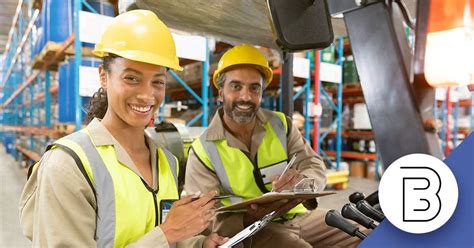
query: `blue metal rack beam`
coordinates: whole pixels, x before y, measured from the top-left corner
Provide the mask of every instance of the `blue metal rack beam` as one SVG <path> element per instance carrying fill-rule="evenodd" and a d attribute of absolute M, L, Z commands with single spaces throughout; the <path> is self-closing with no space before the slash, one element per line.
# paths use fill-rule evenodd
<path fill-rule="evenodd" d="M 305 88 L 305 94 L 304 109 L 305 107 L 304 115 L 305 119 L 304 126 L 304 131 L 306 140 L 310 141 L 310 127 L 309 108 L 309 104 L 311 85 L 311 73 L 312 69 L 311 60 L 310 61 L 310 74 L 306 80 L 304 90 Z M 306 58 L 310 60 L 311 55 L 311 51 L 306 53 Z"/>
<path fill-rule="evenodd" d="M 454 107 L 453 114 L 453 129 L 452 136 L 453 148 L 457 147 L 458 143 L 457 145 L 458 138 L 457 140 L 458 128 L 458 120 L 459 104 L 459 100 L 457 100 Z"/>
<path fill-rule="evenodd" d="M 82 4 L 81 6 L 82 0 L 74 0 L 73 20 L 75 37 L 74 41 L 75 59 L 74 57 L 75 62 L 74 71 L 74 90 L 75 94 L 74 97 L 75 119 L 75 125 L 76 131 L 81 129 L 82 124 L 81 113 L 81 98 L 79 94 L 79 79 L 80 75 L 79 74 L 80 70 L 79 69 L 81 64 L 82 56 L 79 27 L 79 14 L 81 10 Z"/>
<path fill-rule="evenodd" d="M 334 104 L 331 96 L 327 93 L 322 84 L 319 80 L 320 96 L 324 97 L 336 114 L 336 117 L 326 131 L 321 134 L 319 132 L 318 146 L 318 150 L 325 160 L 327 160 L 331 168 L 339 169 L 341 161 L 342 132 L 342 92 L 343 86 L 342 82 L 337 83 L 337 94 L 336 98 L 337 100 L 337 104 Z M 334 166 L 327 154 L 321 148 L 321 143 L 334 128 L 336 129 L 336 137 L 335 135 L 336 143 L 336 147 L 335 154 L 336 165 Z M 337 45 L 336 49 L 337 57 L 338 58 L 336 64 L 342 66 L 343 52 L 343 37 L 339 37 L 337 40 Z M 320 126 L 321 120 L 318 123 L 318 130 L 320 130 Z"/>
<path fill-rule="evenodd" d="M 444 153 L 446 145 L 446 139 L 445 141 L 446 134 L 446 130 L 445 130 L 447 119 L 446 117 L 447 113 L 447 104 L 445 99 L 442 103 L 441 112 L 442 124 L 442 128 L 440 133 L 441 141 L 441 149 L 443 153 Z"/>
<path fill-rule="evenodd" d="M 25 31 L 23 36 L 18 45 L 19 46 L 14 46 L 18 49 L 14 50 L 12 50 L 9 52 L 14 52 L 13 56 L 8 59 L 6 64 L 9 66 L 5 73 L 3 78 L 2 83 L 0 86 L 0 90 L 5 87 L 18 59 L 25 44 L 28 39 L 28 38 L 31 33 L 32 28 L 39 14 L 39 10 L 35 10 L 31 19 Z M 19 20 L 20 26 L 19 31 L 20 31 L 22 27 L 21 23 L 22 15 L 20 15 L 20 22 Z M 16 40 L 16 35 L 15 35 L 13 40 Z M 16 43 L 15 41 L 14 44 Z"/>
<path fill-rule="evenodd" d="M 204 102 L 202 98 L 191 88 L 174 72 L 174 71 L 170 70 L 168 72 L 171 76 L 177 80 L 177 82 L 187 90 L 200 104 L 204 104 Z"/>
<path fill-rule="evenodd" d="M 305 80 L 305 83 L 302 88 L 297 91 L 294 95 L 292 99 L 294 102 L 304 94 L 303 114 L 304 116 L 304 131 L 305 137 L 308 141 L 310 139 L 310 135 L 309 134 L 310 130 L 309 111 L 309 98 L 311 83 L 311 72 Z M 306 52 L 306 57 L 309 61 L 310 57 L 310 52 Z M 309 71 L 311 71 L 311 62 L 309 66 L 310 66 Z"/>
<path fill-rule="evenodd" d="M 338 107 L 336 112 L 337 114 L 337 119 L 336 140 L 336 169 L 339 169 L 341 160 L 341 155 L 342 137 L 341 139 L 342 133 L 342 94 L 343 82 L 341 81 L 338 85 L 337 97 Z M 337 49 L 338 57 L 337 64 L 341 66 L 342 66 L 343 60 L 342 61 L 343 55 L 343 45 L 344 41 L 343 37 L 339 37 L 338 40 L 338 45 Z"/>
<path fill-rule="evenodd" d="M 201 126 L 206 127 L 208 126 L 209 112 L 209 104 L 213 104 L 209 100 L 209 78 L 208 74 L 209 68 L 209 47 L 208 40 L 206 37 L 206 57 L 205 61 L 201 62 L 202 64 L 201 93 L 200 97 L 192 88 L 187 85 L 185 81 L 180 78 L 174 71 L 170 70 L 168 72 L 172 77 L 176 79 L 178 83 L 196 99 L 202 107 L 202 111 L 185 125 L 191 126 L 201 118 Z M 161 108 L 160 110 L 161 114 L 163 112 Z"/>
<path fill-rule="evenodd" d="M 202 84 L 201 93 L 203 98 L 202 113 L 202 126 L 207 127 L 208 125 L 208 118 L 209 100 L 208 102 L 209 97 L 208 93 L 209 85 L 209 78 L 208 74 L 209 68 L 209 48 L 208 39 L 206 38 L 205 46 L 206 52 L 206 58 L 202 65 Z"/>

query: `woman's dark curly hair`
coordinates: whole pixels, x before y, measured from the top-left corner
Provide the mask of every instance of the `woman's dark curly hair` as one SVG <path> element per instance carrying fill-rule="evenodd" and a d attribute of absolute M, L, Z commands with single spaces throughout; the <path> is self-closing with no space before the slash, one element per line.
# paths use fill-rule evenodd
<path fill-rule="evenodd" d="M 94 93 L 90 100 L 88 104 L 88 110 L 86 115 L 84 119 L 84 123 L 87 124 L 95 118 L 101 119 L 104 117 L 108 107 L 108 102 L 106 89 L 101 87 L 98 91 Z M 103 58 L 103 64 L 102 62 L 103 67 L 106 72 L 110 72 L 110 66 L 113 62 L 118 56 L 113 54 L 109 54 Z"/>

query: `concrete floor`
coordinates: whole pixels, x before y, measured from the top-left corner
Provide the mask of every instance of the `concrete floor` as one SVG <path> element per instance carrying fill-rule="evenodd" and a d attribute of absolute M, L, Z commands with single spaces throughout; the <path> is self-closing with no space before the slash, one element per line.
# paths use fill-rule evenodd
<path fill-rule="evenodd" d="M 19 200 L 24 184 L 26 181 L 26 173 L 19 167 L 17 162 L 10 156 L 6 154 L 4 146 L 0 142 L 0 223 L 0 247 L 10 248 L 11 247 L 31 247 L 31 242 L 23 236 L 19 221 L 19 213 L 18 206 Z"/>
<path fill-rule="evenodd" d="M 0 143 L 0 204 L 0 248 L 21 247 L 30 247 L 32 243 L 23 236 L 19 222 L 18 203 L 26 178 L 25 170 L 20 169 L 17 162 L 10 156 L 6 154 L 3 144 Z M 319 207 L 326 209 L 336 209 L 340 211 L 343 205 L 349 202 L 347 197 L 354 192 L 358 191 L 368 195 L 378 188 L 378 182 L 372 180 L 361 178 L 350 178 L 347 189 L 343 190 L 338 190 L 335 195 L 323 197 L 319 199 Z"/>

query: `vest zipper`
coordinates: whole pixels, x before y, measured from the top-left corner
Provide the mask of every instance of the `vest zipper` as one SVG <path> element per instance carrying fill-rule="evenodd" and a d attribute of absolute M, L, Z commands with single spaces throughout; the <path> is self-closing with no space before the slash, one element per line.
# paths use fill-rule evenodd
<path fill-rule="evenodd" d="M 155 214 L 155 227 L 158 226 L 158 213 L 159 215 L 158 210 L 157 201 L 156 192 L 152 191 L 153 198 L 154 202 Z"/>
<path fill-rule="evenodd" d="M 144 185 L 148 191 L 152 194 L 153 198 L 155 214 L 155 227 L 158 226 L 158 217 L 159 213 L 158 212 L 157 195 L 158 190 L 155 191 L 150 187 L 148 185 L 143 179 L 142 177 L 141 180 Z"/>

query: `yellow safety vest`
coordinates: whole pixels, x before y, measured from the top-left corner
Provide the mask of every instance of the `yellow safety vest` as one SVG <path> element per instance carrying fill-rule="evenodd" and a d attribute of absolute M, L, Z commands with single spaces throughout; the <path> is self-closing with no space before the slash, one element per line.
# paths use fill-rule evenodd
<path fill-rule="evenodd" d="M 95 146 L 89 136 L 88 129 L 84 129 L 55 141 L 51 148 L 60 147 L 73 157 L 94 191 L 97 204 L 97 214 L 96 239 L 98 247 L 122 247 L 134 242 L 158 225 L 162 223 L 163 218 L 167 211 L 160 211 L 170 208 L 173 201 L 179 198 L 177 185 L 178 161 L 170 152 L 162 148 L 156 149 L 159 167 L 158 172 L 158 190 L 154 192 L 137 174 L 117 160 L 116 151 L 113 145 Z"/>
<path fill-rule="evenodd" d="M 287 140 L 288 126 L 286 118 L 284 114 L 279 112 L 273 112 L 273 116 L 269 121 L 263 125 L 266 131 L 264 138 L 258 148 L 257 154 L 256 165 L 254 165 L 246 155 L 240 149 L 229 146 L 226 139 L 211 141 L 206 140 L 207 130 L 199 138 L 195 140 L 192 145 L 192 149 L 201 162 L 211 171 L 215 172 L 221 183 L 221 192 L 235 196 L 228 199 L 221 200 L 221 204 L 227 206 L 245 200 L 251 199 L 262 195 L 267 192 L 271 191 L 272 187 L 270 176 L 282 173 L 287 163 L 288 158 L 287 151 Z M 301 203 L 282 217 L 286 219 L 292 219 L 297 213 L 306 213 L 306 209 Z"/>

